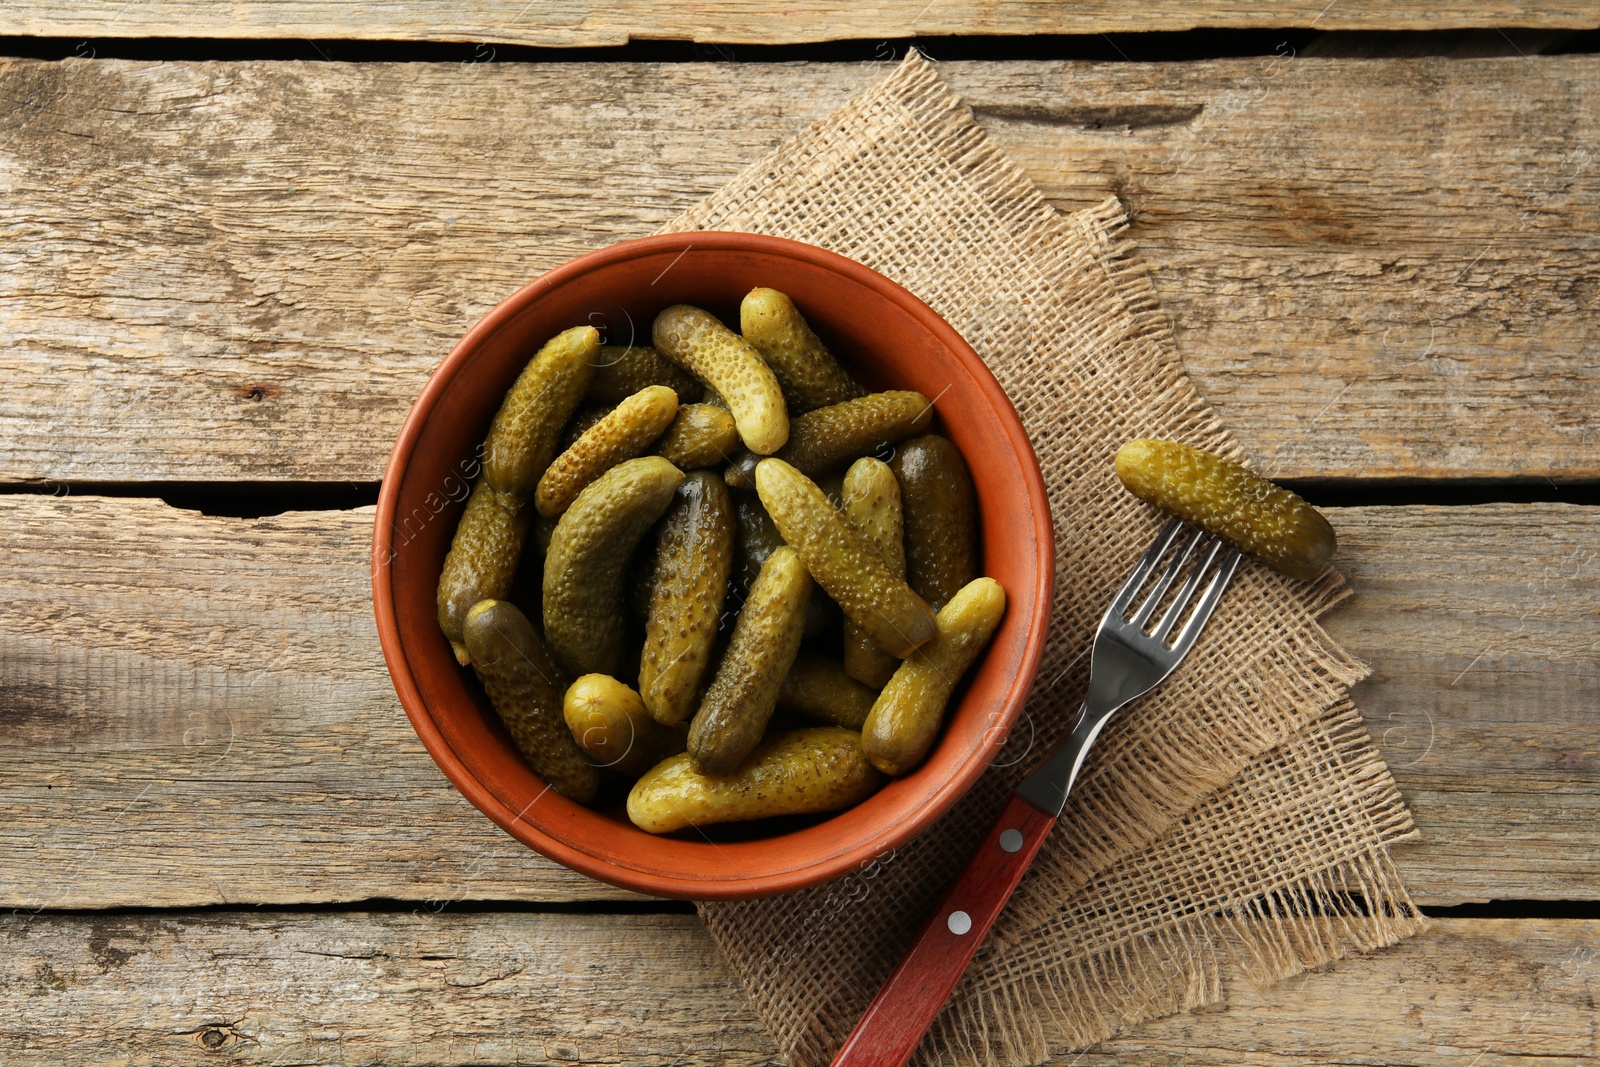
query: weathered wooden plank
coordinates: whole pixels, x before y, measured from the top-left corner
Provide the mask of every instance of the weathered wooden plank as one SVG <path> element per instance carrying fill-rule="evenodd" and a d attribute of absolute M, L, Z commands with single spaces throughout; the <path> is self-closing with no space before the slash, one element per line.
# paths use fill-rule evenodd
<path fill-rule="evenodd" d="M 499 298 L 536 273 L 598 245 L 647 232 L 885 72 L 888 64 L 173 64 L 0 62 L 0 221 L 9 237 L 0 254 L 0 372 L 13 384 L 0 399 L 0 480 L 375 480 L 407 406 L 453 340 Z M 941 68 L 1005 149 L 1064 208 L 1119 194 L 1138 212 L 1135 227 L 1194 378 L 1250 452 L 1278 476 L 1600 477 L 1600 436 L 1589 432 L 1600 367 L 1600 174 L 1592 152 L 1600 119 L 1600 60 L 1588 55 L 1504 60 L 1296 60 L 1284 57 L 1177 64 L 949 63 Z"/>
<path fill-rule="evenodd" d="M 350 901 L 367 898 L 560 900 L 624 895 L 545 862 L 500 832 L 453 791 L 412 734 L 387 679 L 371 616 L 368 565 L 371 511 L 300 513 L 253 521 L 198 516 L 146 500 L 0 496 L 11 561 L 0 577 L 0 821 L 0 908 Z M 1415 898 L 1427 905 L 1481 898 L 1592 898 L 1600 862 L 1600 758 L 1591 723 L 1599 674 L 1600 510 L 1558 505 L 1505 507 L 1334 510 L 1357 595 L 1330 618 L 1332 632 L 1376 670 L 1356 695 L 1415 812 L 1424 840 L 1397 853 Z"/>
<path fill-rule="evenodd" d="M 1299 0 L 1278 4 L 1234 0 L 1201 6 L 1165 0 L 1132 8 L 1105 0 L 1063 5 L 1034 0 L 1014 0 L 977 6 L 925 0 L 884 0 L 864 6 L 833 0 L 780 11 L 748 0 L 689 6 L 654 0 L 597 3 L 586 0 L 433 4 L 410 0 L 357 7 L 334 0 L 265 0 L 223 8 L 193 0 L 164 0 L 129 5 L 113 0 L 74 0 L 52 4 L 29 2 L 9 5 L 0 32 L 54 37 L 144 37 L 297 38 L 474 41 L 560 47 L 621 45 L 640 38 L 760 45 L 937 35 L 1082 34 L 1271 26 L 1325 30 L 1419 30 L 1509 26 L 1574 29 L 1600 25 L 1594 9 L 1575 0 L 1537 4 L 1500 0 L 1491 3 L 1387 4 L 1374 0 Z"/>
<path fill-rule="evenodd" d="M 269 1064 L 753 1064 L 771 1062 L 776 1053 L 696 919 L 690 916 L 504 914 L 228 913 L 193 916 L 8 916 L 0 920 L 0 984 L 12 1009 L 0 1011 L 0 1048 L 15 1067 L 105 1063 L 181 1065 L 216 1061 Z M 1571 1063 L 1598 1055 L 1592 1002 L 1600 989 L 1600 922 L 1579 920 L 1441 920 L 1430 932 L 1373 955 L 1351 959 L 1262 991 L 1230 980 L 1226 1008 L 1153 1021 L 1079 1055 L 1063 1053 L 1055 1062 L 1089 1065 L 1360 1063 L 1406 1065 Z"/>

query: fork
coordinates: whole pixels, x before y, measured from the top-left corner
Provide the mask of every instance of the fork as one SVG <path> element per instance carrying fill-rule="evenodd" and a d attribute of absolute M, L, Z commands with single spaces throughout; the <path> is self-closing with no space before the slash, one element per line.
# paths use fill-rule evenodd
<path fill-rule="evenodd" d="M 1017 788 L 993 827 L 833 1060 L 833 1067 L 902 1067 L 909 1060 L 1060 816 L 1090 748 L 1116 710 L 1150 691 L 1171 673 L 1190 651 L 1230 582 L 1239 561 L 1238 550 L 1175 519 L 1164 527 L 1117 593 L 1100 622 L 1092 648 L 1088 693 L 1071 733 Z M 1175 597 L 1166 601 L 1173 585 L 1195 559 Z M 1143 593 L 1158 564 L 1171 557 L 1147 593 Z"/>

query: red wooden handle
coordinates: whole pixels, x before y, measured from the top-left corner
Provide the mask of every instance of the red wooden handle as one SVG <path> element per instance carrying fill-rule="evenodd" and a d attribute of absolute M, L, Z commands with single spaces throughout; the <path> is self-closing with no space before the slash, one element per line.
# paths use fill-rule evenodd
<path fill-rule="evenodd" d="M 909 1060 L 1026 871 L 1056 820 L 1015 794 L 893 974 L 887 980 L 833 1061 L 831 1067 L 902 1067 Z"/>

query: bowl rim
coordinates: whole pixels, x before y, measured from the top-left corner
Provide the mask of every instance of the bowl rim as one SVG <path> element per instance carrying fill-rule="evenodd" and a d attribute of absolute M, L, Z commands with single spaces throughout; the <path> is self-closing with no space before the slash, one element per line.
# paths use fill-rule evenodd
<path fill-rule="evenodd" d="M 636 892 L 691 900 L 742 899 L 772 895 L 826 882 L 907 843 L 937 821 L 977 782 L 1005 742 L 1033 686 L 1048 636 L 1055 581 L 1055 545 L 1048 495 L 1034 449 L 1011 400 L 982 359 L 947 321 L 909 290 L 867 266 L 817 246 L 774 236 L 736 231 L 684 231 L 622 241 L 581 255 L 537 276 L 497 304 L 457 341 L 431 374 L 408 413 L 387 460 L 376 509 L 371 560 L 374 614 L 389 675 L 410 723 L 433 760 L 458 792 L 511 836 L 546 857 L 589 877 Z M 423 699 L 403 648 L 391 580 L 393 568 L 379 564 L 393 557 L 392 533 L 402 479 L 392 476 L 408 464 L 430 416 L 449 383 L 467 365 L 477 348 L 536 298 L 595 268 L 682 247 L 711 251 L 753 251 L 805 261 L 838 274 L 894 302 L 922 323 L 968 370 L 998 414 L 1028 492 L 1036 550 L 1034 607 L 1020 661 L 984 728 L 985 743 L 912 814 L 804 868 L 750 876 L 737 886 L 685 875 L 638 871 L 595 857 L 548 834 L 503 803 L 467 767 L 446 740 Z"/>

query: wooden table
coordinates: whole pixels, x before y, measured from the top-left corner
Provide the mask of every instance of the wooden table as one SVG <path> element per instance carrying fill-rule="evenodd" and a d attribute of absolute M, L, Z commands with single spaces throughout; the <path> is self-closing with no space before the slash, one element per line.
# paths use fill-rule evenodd
<path fill-rule="evenodd" d="M 1355 596 L 1327 626 L 1374 670 L 1356 696 L 1423 832 L 1394 856 L 1434 928 L 1401 946 L 1267 989 L 1231 988 L 1227 1009 L 1146 1024 L 1068 1063 L 1556 1064 L 1600 1058 L 1600 741 L 1600 70 L 1593 3 L 1256 2 L 1117 4 L 820 3 L 779 16 L 749 5 L 388 3 L 14 0 L 0 19 L 12 59 L 1 61 L 0 468 L 7 563 L 0 576 L 0 929 L 0 1064 L 750 1064 L 776 1054 L 687 905 L 640 899 L 561 870 L 500 833 L 446 784 L 405 722 L 382 664 L 370 608 L 367 547 L 382 464 L 407 407 L 452 341 L 515 285 L 585 250 L 651 230 L 880 76 L 916 33 L 995 138 L 1063 209 L 1121 195 L 1195 381 L 1261 466 L 1329 506 Z M 692 36 L 711 45 L 587 48 Z"/>

